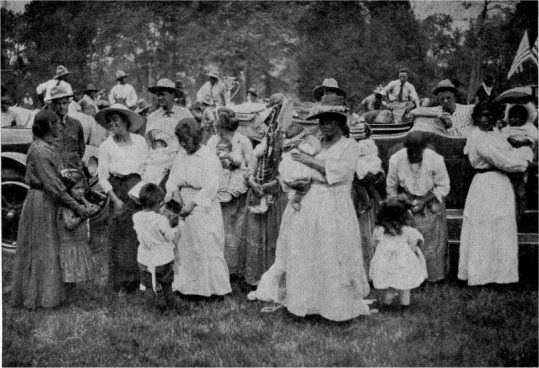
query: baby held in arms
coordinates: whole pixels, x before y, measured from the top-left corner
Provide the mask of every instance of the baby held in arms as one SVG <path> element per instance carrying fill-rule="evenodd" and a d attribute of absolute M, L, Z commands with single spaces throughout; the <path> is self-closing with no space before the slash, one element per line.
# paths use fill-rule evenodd
<path fill-rule="evenodd" d="M 313 157 L 320 152 L 321 148 L 320 143 L 314 136 L 306 135 L 302 126 L 296 123 L 292 123 L 285 133 L 285 139 L 283 143 L 283 153 L 281 162 L 278 169 L 280 177 L 285 186 L 291 189 L 288 193 L 288 198 L 292 207 L 298 212 L 301 208 L 301 203 L 302 199 L 307 193 L 310 188 L 313 179 L 324 181 L 323 176 L 317 171 L 299 162 L 292 159 L 292 152 L 301 152 Z"/>

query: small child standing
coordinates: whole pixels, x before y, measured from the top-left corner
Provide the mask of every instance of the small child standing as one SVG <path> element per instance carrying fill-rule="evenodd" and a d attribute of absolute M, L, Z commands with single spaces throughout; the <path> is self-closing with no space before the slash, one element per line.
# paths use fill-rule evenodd
<path fill-rule="evenodd" d="M 528 119 L 528 111 L 524 105 L 514 105 L 508 111 L 508 125 L 502 129 L 502 133 L 507 136 L 507 140 L 518 152 L 520 157 L 528 161 L 533 161 L 534 157 L 534 149 L 537 145 L 538 139 L 538 130 L 532 122 L 526 122 Z M 526 195 L 526 184 L 528 180 L 528 172 L 522 173 L 511 173 L 508 175 L 513 185 L 516 197 L 517 217 L 522 216 L 526 209 L 527 196 Z"/>
<path fill-rule="evenodd" d="M 90 228 L 89 219 L 81 220 L 71 209 L 64 207 L 60 207 L 58 214 L 58 231 L 60 239 L 60 264 L 63 282 L 67 284 L 66 286 L 73 287 L 75 283 L 86 281 L 90 281 L 94 279 L 94 267 L 91 250 L 89 246 L 90 232 Z M 64 182 L 68 191 L 73 198 L 88 209 L 90 214 L 94 214 L 99 210 L 99 206 L 89 203 L 84 196 L 86 192 L 86 180 L 83 174 L 79 171 L 75 169 L 66 169 L 62 174 Z"/>
<path fill-rule="evenodd" d="M 163 204 L 164 194 L 159 185 L 152 183 L 147 183 L 140 189 L 140 203 L 143 209 L 133 215 L 134 228 L 140 243 L 138 250 L 137 260 L 139 264 L 141 283 L 145 286 L 147 298 L 155 301 L 159 310 L 164 312 L 168 310 L 177 311 L 176 300 L 172 290 L 172 283 L 174 279 L 174 271 L 175 247 L 174 240 L 179 230 L 177 217 L 170 221 L 163 215 L 158 212 Z M 161 287 L 165 302 L 163 302 L 157 290 L 157 284 Z"/>
<path fill-rule="evenodd" d="M 230 202 L 234 193 L 245 193 L 247 190 L 245 179 L 246 168 L 241 157 L 237 153 L 233 152 L 233 146 L 231 141 L 226 138 L 221 138 L 216 146 L 216 153 L 222 165 L 222 173 L 217 197 L 220 202 Z"/>
<path fill-rule="evenodd" d="M 396 292 L 400 297 L 400 304 L 407 307 L 410 303 L 410 290 L 419 286 L 427 277 L 426 262 L 419 246 L 423 241 L 423 237 L 419 231 L 407 225 L 408 211 L 411 207 L 410 203 L 404 199 L 398 198 L 391 198 L 383 201 L 378 216 L 378 224 L 373 233 L 373 241 L 376 248 L 370 267 L 370 275 L 373 281 L 374 288 L 384 290 L 383 301 L 384 305 L 391 305 Z"/>
<path fill-rule="evenodd" d="M 285 133 L 286 138 L 283 143 L 283 152 L 282 159 L 278 169 L 281 179 L 287 187 L 291 189 L 288 194 L 288 198 L 292 207 L 298 212 L 301 208 L 301 201 L 310 188 L 313 178 L 317 177 L 322 182 L 324 179 L 321 174 L 307 166 L 293 159 L 292 152 L 302 152 L 310 156 L 314 156 L 321 151 L 321 147 L 319 142 L 313 135 L 306 136 L 303 127 L 296 123 L 292 123 Z"/>

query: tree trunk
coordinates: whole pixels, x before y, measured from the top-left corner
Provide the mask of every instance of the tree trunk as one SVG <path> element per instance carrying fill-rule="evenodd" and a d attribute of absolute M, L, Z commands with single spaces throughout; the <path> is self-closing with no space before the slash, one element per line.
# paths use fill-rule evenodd
<path fill-rule="evenodd" d="M 489 0 L 485 0 L 484 3 L 483 9 L 478 19 L 477 30 L 477 47 L 472 66 L 467 94 L 468 102 L 472 99 L 476 90 L 480 84 L 481 80 L 481 64 L 483 57 L 484 53 L 483 48 L 483 36 L 485 25 L 485 21 L 487 14 Z"/>

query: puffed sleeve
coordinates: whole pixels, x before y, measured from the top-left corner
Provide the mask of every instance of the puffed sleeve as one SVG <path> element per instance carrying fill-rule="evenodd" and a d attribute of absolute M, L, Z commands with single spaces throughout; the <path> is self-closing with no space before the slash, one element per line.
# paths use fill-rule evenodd
<path fill-rule="evenodd" d="M 48 149 L 35 150 L 31 157 L 35 164 L 35 170 L 43 185 L 43 189 L 64 206 L 76 211 L 82 207 L 76 200 L 71 197 L 62 181 L 59 167 L 52 152 Z"/>
<path fill-rule="evenodd" d="M 347 139 L 347 141 L 339 152 L 325 160 L 325 174 L 327 182 L 331 185 L 337 183 L 344 181 L 350 178 L 356 170 L 356 166 L 359 154 L 357 143 L 355 141 Z"/>
<path fill-rule="evenodd" d="M 433 154 L 433 162 L 434 164 L 432 172 L 432 177 L 434 186 L 432 190 L 437 199 L 441 202 L 448 194 L 450 190 L 450 180 L 445 163 L 443 157 L 437 154 Z"/>
<path fill-rule="evenodd" d="M 112 190 L 112 186 L 109 181 L 110 174 L 110 170 L 111 153 L 109 149 L 109 145 L 107 139 L 99 146 L 98 157 L 98 173 L 99 183 L 105 193 L 107 193 Z"/>
<path fill-rule="evenodd" d="M 406 239 L 409 246 L 412 251 L 415 251 L 416 247 L 421 244 L 424 240 L 424 239 L 421 233 L 416 229 L 408 226 L 403 229 L 406 233 Z"/>
<path fill-rule="evenodd" d="M 519 158 L 516 149 L 512 148 L 509 150 L 502 150 L 490 142 L 490 140 L 483 139 L 478 135 L 474 135 L 472 139 L 478 153 L 483 159 L 493 166 L 506 172 L 522 172 L 526 171 L 528 165 L 526 160 Z"/>
<path fill-rule="evenodd" d="M 194 198 L 193 200 L 198 206 L 205 207 L 210 207 L 217 194 L 219 187 L 219 183 L 221 168 L 220 162 L 216 156 L 209 154 L 205 159 L 205 163 L 201 167 L 203 178 L 203 184 L 201 189 Z"/>
<path fill-rule="evenodd" d="M 397 193 L 399 185 L 398 168 L 398 158 L 395 153 L 390 159 L 386 181 L 386 189 L 388 198 L 397 196 Z"/>

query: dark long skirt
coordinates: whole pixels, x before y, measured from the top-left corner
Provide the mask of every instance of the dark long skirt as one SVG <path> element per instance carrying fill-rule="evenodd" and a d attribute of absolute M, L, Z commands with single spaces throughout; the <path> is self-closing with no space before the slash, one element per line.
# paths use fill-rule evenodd
<path fill-rule="evenodd" d="M 65 296 L 60 266 L 60 242 L 57 230 L 57 208 L 53 198 L 41 190 L 30 189 L 24 203 L 18 228 L 17 247 L 13 272 L 13 279 L 11 301 L 11 305 L 17 307 L 23 306 L 32 309 L 41 307 L 50 308 L 58 306 L 65 300 Z"/>
<path fill-rule="evenodd" d="M 244 249 L 242 249 L 242 245 L 244 242 L 246 223 L 245 219 L 247 211 L 246 202 L 246 195 L 245 193 L 233 198 L 228 202 L 221 202 L 221 207 L 223 218 L 225 234 L 225 248 L 224 253 L 230 275 L 239 275 L 242 271 L 245 255 Z"/>
<path fill-rule="evenodd" d="M 137 258 L 138 247 L 139 243 L 134 229 L 132 217 L 134 213 L 141 209 L 127 194 L 140 180 L 140 175 L 131 175 L 120 178 L 112 177 L 109 180 L 113 188 L 114 193 L 124 202 L 126 210 L 119 218 L 112 215 L 113 208 L 111 208 L 111 217 L 109 225 L 110 266 L 109 277 L 115 292 L 123 288 L 127 291 L 135 291 L 139 284 L 139 272 Z"/>
<path fill-rule="evenodd" d="M 274 203 L 269 207 L 267 212 L 263 214 L 254 214 L 248 211 L 246 217 L 247 226 L 245 238 L 245 261 L 244 274 L 245 282 L 249 285 L 257 285 L 263 273 L 269 269 L 274 262 L 275 258 L 275 250 L 282 217 L 288 201 L 286 193 L 280 191 Z"/>

